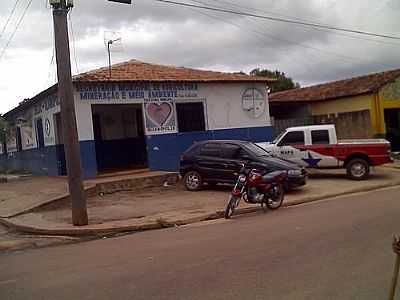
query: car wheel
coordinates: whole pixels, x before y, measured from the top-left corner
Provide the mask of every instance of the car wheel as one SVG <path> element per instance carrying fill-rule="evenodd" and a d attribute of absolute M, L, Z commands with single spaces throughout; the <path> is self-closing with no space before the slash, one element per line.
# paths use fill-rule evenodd
<path fill-rule="evenodd" d="M 362 159 L 353 159 L 347 164 L 346 168 L 347 170 L 347 174 L 350 179 L 357 180 L 364 180 L 368 178 L 370 170 L 369 164 L 366 160 Z"/>
<path fill-rule="evenodd" d="M 203 181 L 201 176 L 198 172 L 194 171 L 188 171 L 184 176 L 184 183 L 187 190 L 192 191 L 197 191 L 201 189 Z"/>

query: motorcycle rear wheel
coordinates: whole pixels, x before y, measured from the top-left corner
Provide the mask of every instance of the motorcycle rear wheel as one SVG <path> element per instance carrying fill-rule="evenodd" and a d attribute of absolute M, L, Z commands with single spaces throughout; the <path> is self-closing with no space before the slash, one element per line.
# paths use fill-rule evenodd
<path fill-rule="evenodd" d="M 278 188 L 277 194 L 272 197 L 268 199 L 267 198 L 266 204 L 269 209 L 274 210 L 275 210 L 281 207 L 284 199 L 284 195 L 285 193 L 284 188 L 282 184 L 280 184 L 276 187 Z"/>
<path fill-rule="evenodd" d="M 238 205 L 240 199 L 238 197 L 232 196 L 231 196 L 225 211 L 224 217 L 226 218 L 224 219 L 230 219 L 233 214 L 235 210 Z"/>

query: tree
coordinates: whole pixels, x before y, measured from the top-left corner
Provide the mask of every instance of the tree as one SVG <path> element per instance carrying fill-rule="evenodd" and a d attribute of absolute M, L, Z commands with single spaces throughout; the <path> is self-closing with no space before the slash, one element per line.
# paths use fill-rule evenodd
<path fill-rule="evenodd" d="M 300 84 L 298 82 L 294 82 L 292 78 L 286 76 L 286 74 L 277 70 L 273 71 L 267 70 L 269 69 L 264 69 L 256 68 L 250 72 L 250 75 L 255 76 L 262 76 L 271 78 L 276 79 L 276 81 L 269 84 L 270 90 L 271 88 L 271 93 L 287 90 L 296 88 L 300 88 Z"/>

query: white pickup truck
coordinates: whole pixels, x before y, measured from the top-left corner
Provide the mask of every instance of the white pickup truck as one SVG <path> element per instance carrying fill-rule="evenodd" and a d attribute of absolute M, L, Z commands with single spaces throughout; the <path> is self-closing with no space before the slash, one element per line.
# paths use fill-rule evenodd
<path fill-rule="evenodd" d="M 390 143 L 384 139 L 365 139 L 343 140 L 337 140 L 336 131 L 334 125 L 313 125 L 288 128 L 277 136 L 273 142 L 269 143 L 256 143 L 271 154 L 294 162 L 300 165 L 313 168 L 346 168 L 348 177 L 352 179 L 359 180 L 365 179 L 369 177 L 370 166 L 374 166 L 384 164 L 392 161 L 390 155 Z"/>

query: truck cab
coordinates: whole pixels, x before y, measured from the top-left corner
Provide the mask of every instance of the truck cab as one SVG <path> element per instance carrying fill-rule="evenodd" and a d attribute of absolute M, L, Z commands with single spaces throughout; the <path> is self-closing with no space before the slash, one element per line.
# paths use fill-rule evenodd
<path fill-rule="evenodd" d="M 288 160 L 292 161 L 301 166 L 312 168 L 346 168 L 347 172 L 349 178 L 357 180 L 367 179 L 369 175 L 370 166 L 376 166 L 393 161 L 390 155 L 391 151 L 390 144 L 386 139 L 364 139 L 342 140 L 337 140 L 336 130 L 334 125 L 314 125 L 306 126 L 292 127 L 288 128 L 278 135 L 274 141 L 270 143 L 256 143 L 261 147 L 265 149 L 269 154 Z"/>
<path fill-rule="evenodd" d="M 335 158 L 333 145 L 337 145 L 338 143 L 334 125 L 315 125 L 313 126 L 305 126 L 288 128 L 276 137 L 276 139 L 271 143 L 260 143 L 259 145 L 272 154 L 279 157 L 290 160 L 302 166 L 309 167 L 340 167 L 340 162 Z"/>

